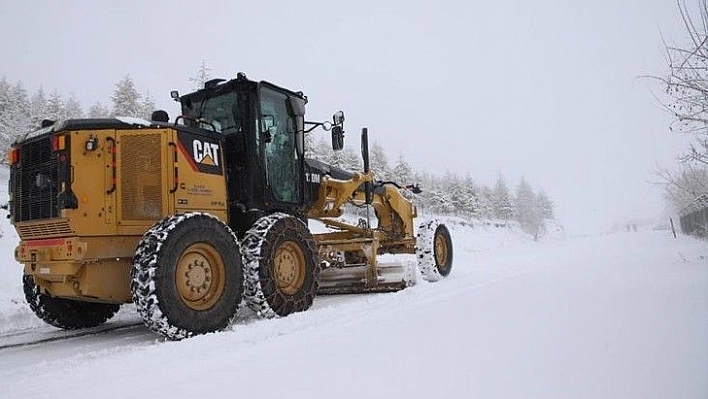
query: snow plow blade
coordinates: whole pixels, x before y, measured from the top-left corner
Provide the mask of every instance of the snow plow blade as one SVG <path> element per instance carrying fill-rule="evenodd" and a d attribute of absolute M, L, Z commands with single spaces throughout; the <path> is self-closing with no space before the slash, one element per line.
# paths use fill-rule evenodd
<path fill-rule="evenodd" d="M 407 265 L 396 263 L 377 263 L 375 270 L 369 265 L 353 266 L 338 268 L 331 268 L 323 269 L 320 273 L 320 282 L 317 294 L 350 294 L 384 292 L 395 292 L 416 284 L 416 265 Z"/>

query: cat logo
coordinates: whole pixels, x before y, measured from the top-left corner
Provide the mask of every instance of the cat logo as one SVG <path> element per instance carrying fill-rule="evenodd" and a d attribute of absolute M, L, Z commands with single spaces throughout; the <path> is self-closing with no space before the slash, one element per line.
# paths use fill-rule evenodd
<path fill-rule="evenodd" d="M 207 165 L 215 166 L 219 166 L 219 144 L 214 143 L 204 142 L 195 139 L 193 142 L 193 156 L 196 162 Z"/>

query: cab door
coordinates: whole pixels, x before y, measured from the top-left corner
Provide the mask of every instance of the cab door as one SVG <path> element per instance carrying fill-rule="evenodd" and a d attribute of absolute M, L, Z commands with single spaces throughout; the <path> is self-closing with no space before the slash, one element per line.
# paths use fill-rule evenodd
<path fill-rule="evenodd" d="M 267 183 L 267 189 L 270 193 L 270 197 L 275 201 L 288 204 L 300 204 L 302 200 L 302 180 L 300 162 L 296 149 L 296 122 L 288 105 L 289 99 L 288 95 L 267 85 L 260 84 L 259 116 L 258 125 L 260 151 L 263 161 Z"/>

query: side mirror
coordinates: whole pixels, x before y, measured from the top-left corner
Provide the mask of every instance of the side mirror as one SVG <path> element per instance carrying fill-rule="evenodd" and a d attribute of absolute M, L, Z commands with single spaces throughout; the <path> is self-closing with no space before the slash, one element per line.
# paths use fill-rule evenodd
<path fill-rule="evenodd" d="M 341 111 L 337 111 L 333 116 L 333 121 L 334 125 L 342 125 L 345 119 L 343 111 L 339 110 Z"/>
<path fill-rule="evenodd" d="M 174 90 L 170 92 L 170 95 L 172 99 L 179 102 L 180 100 L 179 92 L 176 90 Z"/>
<path fill-rule="evenodd" d="M 332 126 L 331 132 L 332 140 L 332 149 L 335 151 L 339 151 L 343 149 L 344 145 L 344 131 L 341 125 Z"/>

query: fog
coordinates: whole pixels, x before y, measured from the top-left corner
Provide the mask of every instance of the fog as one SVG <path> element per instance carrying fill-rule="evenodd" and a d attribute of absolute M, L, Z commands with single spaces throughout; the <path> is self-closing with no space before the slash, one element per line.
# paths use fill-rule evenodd
<path fill-rule="evenodd" d="M 440 174 L 450 171 L 490 186 L 501 172 L 513 191 L 523 175 L 534 189 L 543 189 L 556 204 L 556 215 L 571 232 L 604 229 L 613 222 L 632 218 L 661 217 L 663 204 L 653 171 L 658 167 L 675 167 L 675 158 L 686 145 L 687 138 L 667 131 L 671 119 L 652 94 L 661 93 L 661 87 L 641 75 L 663 75 L 666 70 L 662 40 L 682 42 L 684 36 L 677 7 L 671 0 L 637 0 L 580 2 L 502 0 L 494 2 L 448 1 L 444 2 L 362 1 L 341 4 L 325 1 L 281 2 L 192 2 L 180 1 L 143 2 L 46 1 L 6 2 L 0 15 L 0 74 L 12 82 L 22 81 L 30 93 L 42 86 L 46 92 L 74 93 L 86 109 L 97 100 L 107 106 L 116 83 L 129 73 L 141 94 L 148 90 L 159 106 L 174 116 L 178 110 L 169 97 L 169 90 L 191 91 L 191 80 L 204 60 L 212 77 L 233 78 L 240 70 L 255 80 L 266 80 L 309 95 L 308 118 L 324 120 L 340 108 L 346 112 L 347 145 L 358 148 L 358 130 L 367 125 L 373 138 L 388 150 L 391 161 L 401 153 L 417 168 Z"/>

